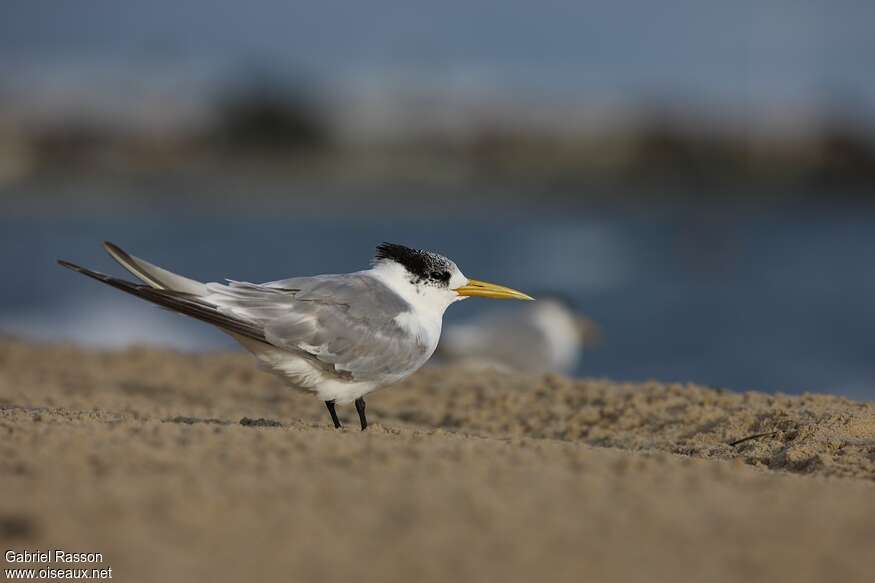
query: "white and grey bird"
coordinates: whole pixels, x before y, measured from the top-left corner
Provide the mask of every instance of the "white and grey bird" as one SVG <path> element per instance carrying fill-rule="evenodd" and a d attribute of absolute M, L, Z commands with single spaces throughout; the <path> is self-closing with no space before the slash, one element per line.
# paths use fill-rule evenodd
<path fill-rule="evenodd" d="M 163 307 L 214 325 L 233 337 L 256 357 L 262 367 L 283 379 L 292 388 L 314 393 L 326 403 L 335 427 L 341 427 L 334 405 L 354 402 L 363 431 L 367 426 L 364 395 L 403 379 L 422 367 L 435 351 L 440 337 L 444 312 L 452 303 L 473 296 L 504 299 L 532 300 L 530 296 L 507 287 L 467 278 L 452 261 L 436 253 L 388 243 L 379 244 L 371 269 L 351 273 L 297 277 L 259 284 L 228 280 L 224 283 L 203 283 L 178 275 L 131 255 L 109 242 L 103 244 L 109 255 L 143 283 L 137 283 L 102 274 L 62 260 L 58 264 Z"/>
<path fill-rule="evenodd" d="M 571 374 L 579 362 L 584 348 L 597 344 L 600 334 L 598 326 L 590 319 L 575 311 L 569 303 L 560 297 L 540 296 L 538 302 L 505 309 L 494 309 L 468 321 L 447 326 L 437 354 L 442 362 L 477 368 L 488 368 L 537 374 L 551 372 Z"/>

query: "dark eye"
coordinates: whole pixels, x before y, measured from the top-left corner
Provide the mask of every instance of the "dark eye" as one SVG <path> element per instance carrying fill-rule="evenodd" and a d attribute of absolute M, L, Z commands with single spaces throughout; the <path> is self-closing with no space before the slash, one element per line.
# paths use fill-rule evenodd
<path fill-rule="evenodd" d="M 449 281 L 450 277 L 450 273 L 446 271 L 440 272 L 442 271 L 432 271 L 430 274 L 431 279 L 438 281 Z"/>

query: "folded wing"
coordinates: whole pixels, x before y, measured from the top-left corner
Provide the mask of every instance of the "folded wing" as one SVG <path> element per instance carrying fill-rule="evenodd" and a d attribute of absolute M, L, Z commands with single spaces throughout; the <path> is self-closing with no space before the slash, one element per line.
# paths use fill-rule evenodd
<path fill-rule="evenodd" d="M 301 351 L 357 381 L 380 380 L 396 375 L 402 376 L 412 368 L 418 367 L 430 355 L 428 345 L 397 325 L 396 316 L 409 310 L 408 304 L 378 280 L 363 274 L 349 274 L 298 278 L 262 285 L 233 281 L 226 284 L 206 284 L 210 293 L 204 298 L 230 317 L 254 323 L 260 327 L 269 343 L 284 350 Z"/>

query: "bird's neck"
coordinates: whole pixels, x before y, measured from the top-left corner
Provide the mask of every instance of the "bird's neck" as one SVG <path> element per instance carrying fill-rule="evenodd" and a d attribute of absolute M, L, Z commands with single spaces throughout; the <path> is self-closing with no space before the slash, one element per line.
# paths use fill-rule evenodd
<path fill-rule="evenodd" d="M 380 261 L 371 269 L 367 273 L 380 281 L 397 294 L 411 306 L 411 310 L 423 318 L 436 318 L 440 321 L 447 307 L 461 298 L 454 291 L 434 286 L 414 284 L 408 271 L 401 265 L 392 261 Z"/>

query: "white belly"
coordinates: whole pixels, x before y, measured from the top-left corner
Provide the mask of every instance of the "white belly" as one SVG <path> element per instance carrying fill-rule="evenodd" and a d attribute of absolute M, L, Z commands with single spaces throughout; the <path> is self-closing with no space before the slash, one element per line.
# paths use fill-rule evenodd
<path fill-rule="evenodd" d="M 332 400 L 339 404 L 349 403 L 379 388 L 381 384 L 369 382 L 346 381 L 335 377 L 308 359 L 301 357 L 290 352 L 234 335 L 237 340 L 257 358 L 260 368 L 281 378 L 292 388 L 317 395 L 321 400 L 328 401 Z"/>

